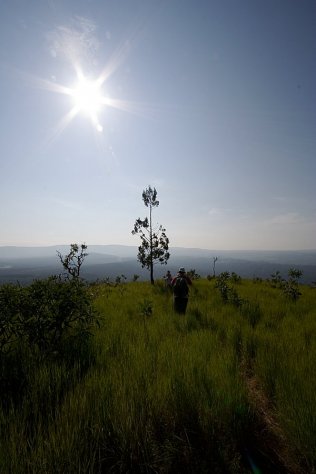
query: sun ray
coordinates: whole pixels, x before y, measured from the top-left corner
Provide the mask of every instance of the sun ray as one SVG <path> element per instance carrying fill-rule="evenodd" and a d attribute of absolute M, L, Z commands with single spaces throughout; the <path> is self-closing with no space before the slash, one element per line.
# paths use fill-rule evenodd
<path fill-rule="evenodd" d="M 50 144 L 56 140 L 71 122 L 79 112 L 79 108 L 75 105 L 70 111 L 61 118 L 57 124 L 53 129 L 48 139 L 48 143 Z"/>
<path fill-rule="evenodd" d="M 23 77 L 23 81 L 24 80 L 31 85 L 30 86 L 38 88 L 38 89 L 47 90 L 51 92 L 58 93 L 66 95 L 71 95 L 71 88 L 65 86 L 56 82 L 36 76 L 30 73 L 25 72 L 17 69 L 13 69 L 15 73 Z"/>
<path fill-rule="evenodd" d="M 43 79 L 38 79 L 38 81 L 42 89 L 49 90 L 49 91 L 67 95 L 71 95 L 71 90 L 70 88 L 60 84 Z"/>
<path fill-rule="evenodd" d="M 98 132 L 102 132 L 103 131 L 103 127 L 100 123 L 96 114 L 91 114 L 91 119 L 92 123 Z"/>
<path fill-rule="evenodd" d="M 109 60 L 105 66 L 97 80 L 100 86 L 111 77 L 126 59 L 132 48 L 139 39 L 142 34 L 144 27 L 144 21 L 140 18 L 136 26 L 131 29 L 127 34 L 127 40 L 121 42 L 111 56 Z"/>
<path fill-rule="evenodd" d="M 128 53 L 130 49 L 130 43 L 129 41 L 125 41 L 116 51 L 112 56 L 109 61 L 107 65 L 104 68 L 97 80 L 97 81 L 99 85 L 100 86 L 112 76 L 119 67 L 125 60 Z"/>
<path fill-rule="evenodd" d="M 136 115 L 141 117 L 150 118 L 154 118 L 161 110 L 161 106 L 156 106 L 152 104 L 146 104 L 142 103 L 110 98 L 103 96 L 102 99 L 102 103 L 103 105 Z"/>

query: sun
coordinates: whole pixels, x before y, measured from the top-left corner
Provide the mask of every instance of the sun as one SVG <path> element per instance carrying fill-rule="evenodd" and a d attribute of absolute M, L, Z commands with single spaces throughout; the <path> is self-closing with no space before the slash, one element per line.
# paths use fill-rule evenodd
<path fill-rule="evenodd" d="M 126 112 L 138 114 L 142 114 L 142 108 L 139 104 L 120 99 L 112 98 L 104 94 L 103 86 L 106 81 L 113 73 L 117 67 L 117 63 L 109 63 L 103 70 L 99 76 L 93 79 L 89 76 L 85 76 L 79 64 L 74 65 L 76 73 L 76 82 L 70 87 L 59 83 L 35 77 L 33 77 L 39 87 L 46 89 L 50 91 L 68 96 L 72 103 L 70 110 L 62 117 L 52 131 L 52 135 L 51 140 L 60 135 L 65 129 L 74 119 L 78 114 L 82 114 L 89 118 L 94 129 L 99 132 L 103 132 L 103 127 L 99 120 L 99 116 L 104 108 L 112 108 Z"/>
<path fill-rule="evenodd" d="M 90 80 L 86 78 L 81 74 L 78 78 L 77 84 L 72 88 L 70 94 L 73 100 L 76 113 L 83 113 L 90 117 L 91 120 L 96 129 L 101 132 L 104 128 L 99 123 L 97 114 L 104 103 L 104 98 L 102 90 L 100 85 L 100 81 L 96 80 Z"/>
<path fill-rule="evenodd" d="M 91 81 L 83 77 L 81 77 L 76 85 L 72 91 L 72 96 L 74 101 L 74 105 L 81 111 L 89 115 L 96 114 L 99 110 L 101 106 L 102 102 L 102 92 L 100 87 L 96 81 Z"/>

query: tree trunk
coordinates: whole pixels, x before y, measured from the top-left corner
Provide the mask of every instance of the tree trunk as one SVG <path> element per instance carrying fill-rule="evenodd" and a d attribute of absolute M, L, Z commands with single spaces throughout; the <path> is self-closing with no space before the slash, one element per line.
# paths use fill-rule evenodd
<path fill-rule="evenodd" d="M 151 284 L 154 285 L 153 268 L 153 254 L 152 235 L 152 207 L 150 204 L 150 276 Z"/>
<path fill-rule="evenodd" d="M 154 285 L 153 269 L 153 262 L 151 262 L 150 270 L 150 274 L 151 284 Z"/>

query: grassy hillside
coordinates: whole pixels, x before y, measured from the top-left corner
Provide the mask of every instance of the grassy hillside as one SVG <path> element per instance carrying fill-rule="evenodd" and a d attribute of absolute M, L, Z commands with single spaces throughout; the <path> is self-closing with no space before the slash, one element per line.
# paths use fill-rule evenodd
<path fill-rule="evenodd" d="M 70 349 L 40 357 L 24 346 L 5 356 L 6 364 L 11 356 L 11 371 L 24 375 L 18 394 L 10 389 L 10 376 L 7 381 L 5 402 L 0 409 L 1 436 L 0 443 L 0 472 L 25 473 L 131 472 L 154 473 L 184 472 L 205 473 L 315 472 L 316 466 L 316 371 L 316 291 L 306 286 L 300 288 L 302 295 L 296 302 L 286 299 L 279 288 L 273 288 L 270 283 L 245 280 L 235 284 L 235 304 L 224 302 L 213 280 L 197 280 L 192 287 L 186 316 L 175 315 L 172 308 L 172 296 L 159 281 L 154 287 L 147 283 L 137 282 L 114 286 L 105 284 L 90 286 L 101 322 L 89 344 L 72 345 Z"/>

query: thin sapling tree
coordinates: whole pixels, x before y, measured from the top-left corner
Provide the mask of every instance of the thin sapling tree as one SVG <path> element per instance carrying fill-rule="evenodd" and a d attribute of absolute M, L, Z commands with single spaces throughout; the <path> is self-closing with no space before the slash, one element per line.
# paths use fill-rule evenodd
<path fill-rule="evenodd" d="M 70 250 L 68 254 L 64 256 L 57 250 L 57 254 L 64 268 L 68 272 L 68 277 L 70 276 L 75 279 L 78 279 L 80 276 L 81 267 L 85 259 L 88 255 L 87 251 L 87 245 L 85 244 L 77 245 L 79 244 L 70 244 Z"/>
<path fill-rule="evenodd" d="M 161 226 L 163 225 L 153 225 L 152 218 L 152 212 L 154 208 L 159 206 L 159 202 L 157 199 L 157 193 L 156 189 L 150 186 L 144 190 L 142 194 L 142 198 L 145 206 L 149 208 L 149 218 L 142 219 L 138 218 L 135 223 L 132 231 L 132 235 L 139 234 L 141 240 L 141 244 L 138 248 L 138 253 L 137 257 L 143 268 L 147 268 L 150 272 L 150 278 L 151 284 L 154 284 L 154 264 L 158 263 L 162 264 L 166 264 L 170 256 L 169 249 L 169 240 L 166 234 L 166 229 Z"/>

